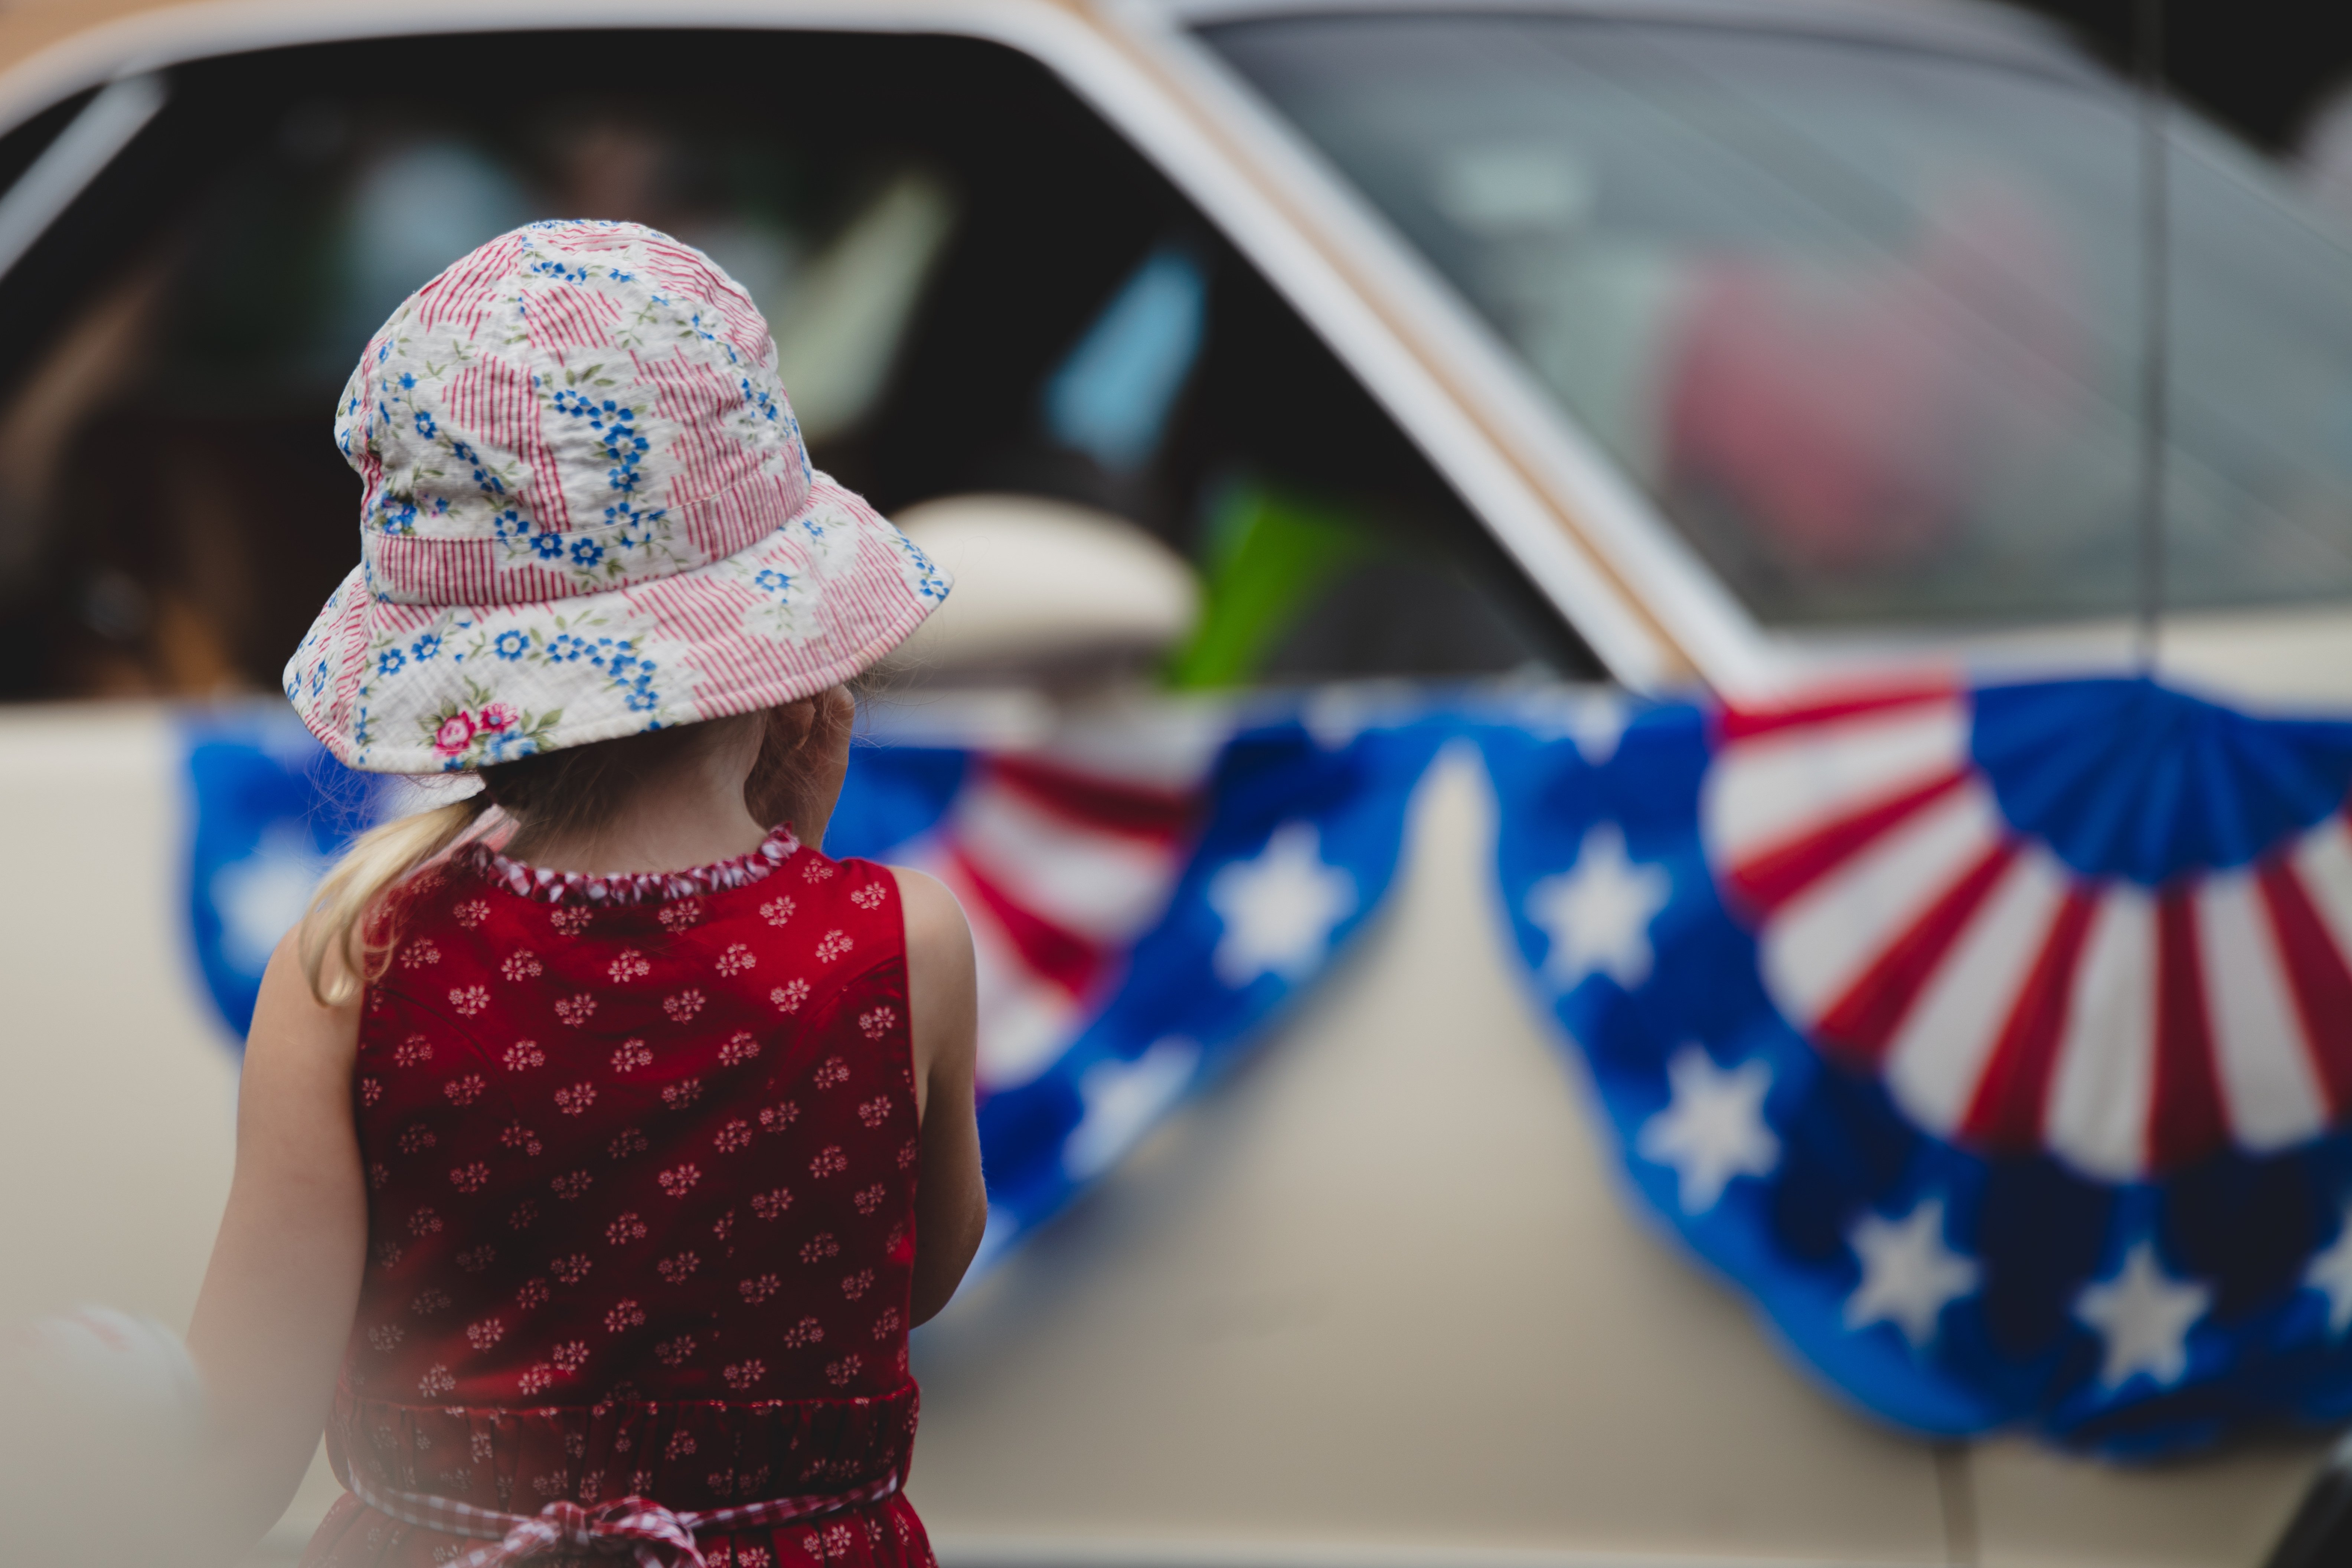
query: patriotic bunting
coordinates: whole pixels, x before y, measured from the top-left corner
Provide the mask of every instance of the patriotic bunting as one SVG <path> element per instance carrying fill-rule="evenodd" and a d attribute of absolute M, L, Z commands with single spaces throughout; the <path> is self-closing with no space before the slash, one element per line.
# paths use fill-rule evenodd
<path fill-rule="evenodd" d="M 1845 1398 L 1906 1429 L 1952 1436 L 2017 1425 L 2112 1455 L 2176 1452 L 2266 1420 L 2339 1421 L 2352 1406 L 2352 724 L 2256 720 L 2140 680 L 1916 688 L 1767 712 L 1655 704 L 1582 690 L 1413 696 L 1332 689 L 1288 710 L 1180 708 L 1012 753 L 914 744 L 860 746 L 827 849 L 924 866 L 950 884 L 970 914 L 982 968 L 982 1128 L 991 1187 L 990 1257 L 1054 1215 L 1255 1041 L 1377 910 L 1398 868 L 1410 792 L 1441 745 L 1465 738 L 1482 752 L 1498 799 L 1497 887 L 1533 996 L 1584 1059 L 1639 1202 L 1752 1298 L 1788 1346 Z M 301 745 L 213 726 L 195 736 L 194 937 L 216 1000 L 241 1027 L 270 921 L 364 811 Z"/>

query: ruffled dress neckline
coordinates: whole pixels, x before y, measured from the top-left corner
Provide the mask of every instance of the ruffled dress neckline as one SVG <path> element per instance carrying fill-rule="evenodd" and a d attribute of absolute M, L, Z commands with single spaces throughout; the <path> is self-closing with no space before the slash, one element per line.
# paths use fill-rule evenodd
<path fill-rule="evenodd" d="M 736 857 L 676 871 L 603 873 L 556 870 L 515 860 L 478 839 L 465 847 L 458 858 L 486 879 L 522 897 L 547 903 L 576 903 L 608 906 L 657 903 L 745 886 L 766 878 L 802 847 L 789 823 L 773 827 L 756 848 Z"/>

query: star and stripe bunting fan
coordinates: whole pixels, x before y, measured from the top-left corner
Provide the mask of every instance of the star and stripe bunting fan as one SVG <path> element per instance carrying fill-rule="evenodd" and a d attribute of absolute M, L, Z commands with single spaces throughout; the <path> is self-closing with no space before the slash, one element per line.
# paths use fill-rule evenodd
<path fill-rule="evenodd" d="M 1750 1294 L 1798 1355 L 1853 1400 L 1906 1428 L 1956 1436 L 2025 1421 L 2069 1442 L 2120 1455 L 2178 1451 L 2271 1418 L 2340 1422 L 2352 1407 L 2352 1148 L 2336 1085 L 2352 1051 L 2352 848 L 2345 839 L 2352 724 L 2256 720 L 2139 679 L 1966 688 L 1948 684 L 1763 712 L 1664 707 L 1639 713 L 1605 761 L 1488 730 L 1486 749 L 1501 802 L 1498 870 L 1530 974 L 1590 1065 L 1633 1184 L 1663 1222 Z"/>
<path fill-rule="evenodd" d="M 1288 707 L 1168 705 L 1015 752 L 909 742 L 860 748 L 826 847 L 934 869 L 966 904 L 982 968 L 982 1122 L 994 1256 L 1068 1205 L 1196 1089 L 1255 1044 L 1380 907 L 1399 864 L 1411 791 L 1442 745 L 1469 742 L 1496 790 L 1498 900 L 1534 997 L 1583 1062 L 1642 1206 L 1749 1295 L 1788 1347 L 1846 1399 L 1906 1429 L 1952 1436 L 2017 1425 L 2112 1455 L 2171 1453 L 2279 1418 L 2330 1424 L 2352 1415 L 2352 724 L 2252 718 L 2141 679 L 1968 687 L 1949 680 L 1765 711 L 1631 701 L 1590 689 L 1370 696 L 1336 688 Z M 194 734 L 193 931 L 216 1000 L 241 1027 L 252 974 L 355 810 L 348 789 L 296 742 L 216 723 Z"/>
<path fill-rule="evenodd" d="M 2304 1143 L 2352 1111 L 2352 847 L 2339 809 L 2352 783 L 2352 732 L 2333 725 L 2261 723 L 2141 681 L 2090 681 L 1967 692 L 1948 687 L 1766 714 L 1724 713 L 1703 804 L 1708 854 L 1734 909 L 1758 931 L 1765 981 L 1786 1016 L 1835 1059 L 1883 1077 L 1898 1106 L 1921 1127 L 1968 1146 L 2000 1152 L 2046 1150 L 2092 1175 L 2126 1181 L 2189 1165 L 2227 1145 L 2257 1153 Z"/>

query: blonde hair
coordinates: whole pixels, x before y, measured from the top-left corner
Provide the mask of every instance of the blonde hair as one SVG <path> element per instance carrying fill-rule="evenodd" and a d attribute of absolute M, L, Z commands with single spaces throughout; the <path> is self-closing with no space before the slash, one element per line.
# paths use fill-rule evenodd
<path fill-rule="evenodd" d="M 362 835 L 317 888 L 300 927 L 297 951 L 311 994 L 322 1006 L 341 1006 L 355 999 L 362 984 L 378 977 L 392 948 L 388 933 L 372 928 L 372 917 L 383 895 L 411 874 L 449 850 L 475 827 L 494 805 L 487 790 L 451 803 L 383 824 Z M 330 954 L 337 961 L 334 973 L 326 973 Z"/>

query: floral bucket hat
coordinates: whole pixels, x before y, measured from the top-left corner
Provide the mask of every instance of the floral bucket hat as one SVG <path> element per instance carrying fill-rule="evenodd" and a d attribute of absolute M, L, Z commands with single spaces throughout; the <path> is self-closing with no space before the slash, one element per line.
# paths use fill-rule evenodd
<path fill-rule="evenodd" d="M 362 479 L 362 563 L 336 589 L 285 669 L 285 691 L 314 734 L 352 768 L 405 774 L 471 768 L 552 749 L 774 706 L 814 694 L 859 673 L 902 640 L 944 599 L 950 579 L 858 497 L 812 468 L 777 371 L 768 326 L 746 292 L 701 251 L 635 223 L 569 221 L 530 224 L 483 245 L 410 296 L 373 339 L 344 392 L 334 426 L 341 449 Z"/>

